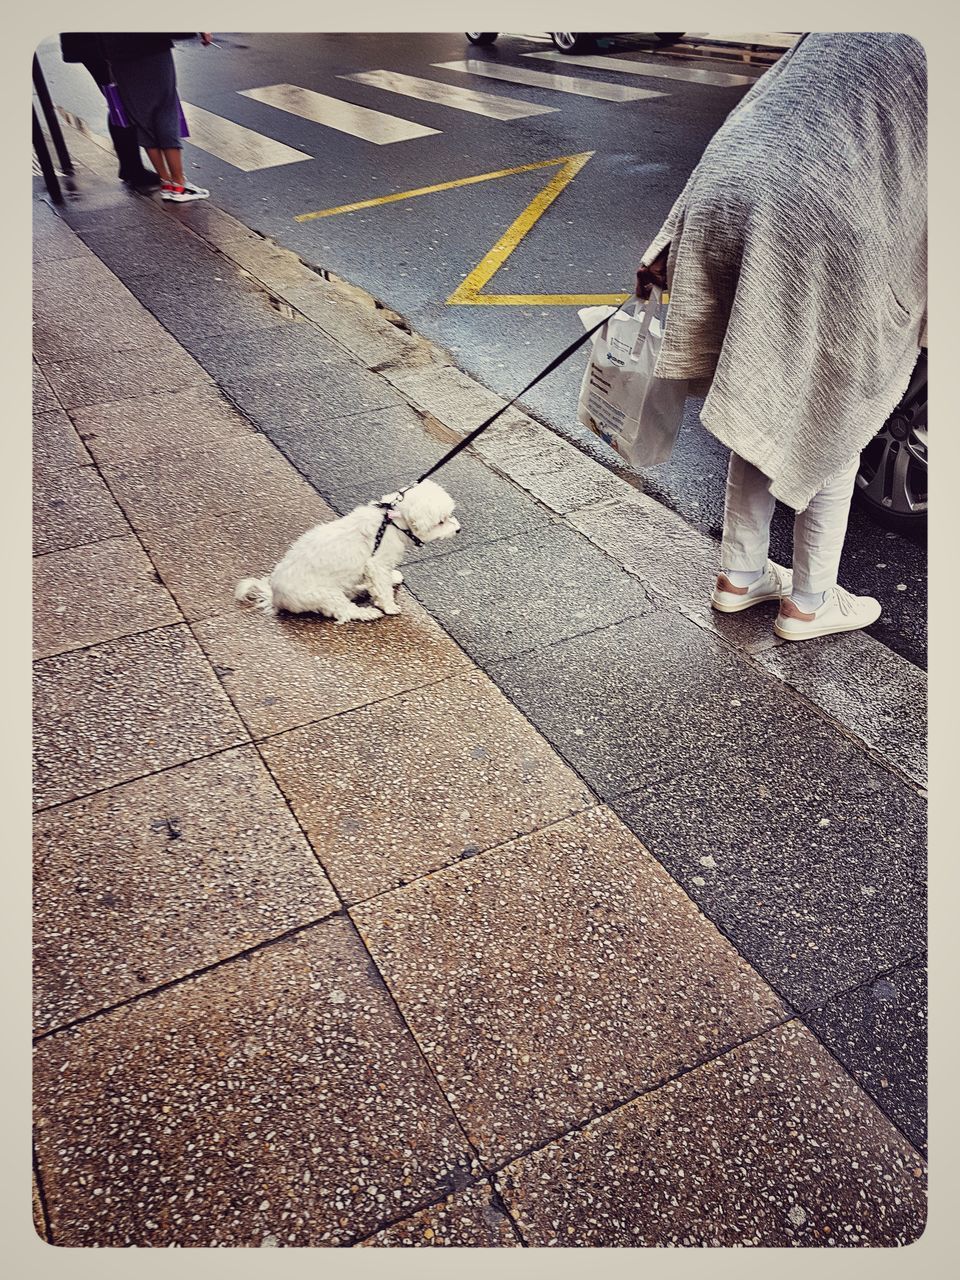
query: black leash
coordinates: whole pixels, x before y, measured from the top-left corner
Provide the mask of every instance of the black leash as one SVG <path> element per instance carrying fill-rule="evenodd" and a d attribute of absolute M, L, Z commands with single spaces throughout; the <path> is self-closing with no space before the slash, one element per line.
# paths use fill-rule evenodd
<path fill-rule="evenodd" d="M 438 471 L 469 445 L 484 431 L 525 394 L 556 369 L 578 350 L 623 307 L 622 302 L 617 308 L 587 330 L 557 356 L 524 387 L 454 446 L 417 479 L 398 491 L 391 503 L 382 501 L 372 504 L 384 509 L 384 514 L 374 542 L 372 554 L 376 554 L 390 520 L 390 511 L 403 494 Z M 418 547 L 423 545 L 410 530 L 394 526 L 412 540 Z"/>

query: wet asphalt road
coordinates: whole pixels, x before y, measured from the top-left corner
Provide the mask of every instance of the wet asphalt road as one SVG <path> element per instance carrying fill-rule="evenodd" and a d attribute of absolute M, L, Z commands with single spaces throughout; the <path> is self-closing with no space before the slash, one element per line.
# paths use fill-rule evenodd
<path fill-rule="evenodd" d="M 444 346 L 472 376 L 503 395 L 512 394 L 581 330 L 574 305 L 450 305 L 447 300 L 557 170 L 543 169 L 301 223 L 296 215 L 592 150 L 592 158 L 528 232 L 484 289 L 485 293 L 559 295 L 626 292 L 636 264 L 709 139 L 749 87 L 639 76 L 526 57 L 553 48 L 526 38 L 504 36 L 494 48 L 475 49 L 459 34 L 423 35 L 217 34 L 220 49 L 180 46 L 176 54 L 181 95 L 187 102 L 304 152 L 310 160 L 246 172 L 187 143 L 188 172 L 230 214 L 315 264 L 359 285 L 405 316 L 412 328 Z M 846 587 L 878 596 L 885 612 L 871 633 L 916 664 L 926 666 L 926 539 L 891 534 L 855 508 L 840 573 Z M 672 461 L 641 476 L 644 489 L 705 531 L 720 535 L 726 453 L 698 424 L 698 402 L 688 401 L 685 424 Z M 435 134 L 379 146 L 245 97 L 238 91 L 281 83 L 296 85 L 433 128 Z M 496 120 L 339 78 L 380 68 L 556 109 L 519 119 Z M 608 102 L 441 69 L 433 64 L 467 58 L 652 90 L 662 95 L 628 102 Z M 576 403 L 584 360 L 577 356 L 525 399 L 525 409 L 607 463 L 607 453 L 576 424 Z M 39 50 L 55 101 L 104 131 L 102 100 L 83 67 L 64 66 L 54 41 Z M 641 39 L 613 42 L 604 52 L 670 68 L 759 76 L 763 66 L 678 56 Z M 791 513 L 778 509 L 771 554 L 789 563 Z"/>

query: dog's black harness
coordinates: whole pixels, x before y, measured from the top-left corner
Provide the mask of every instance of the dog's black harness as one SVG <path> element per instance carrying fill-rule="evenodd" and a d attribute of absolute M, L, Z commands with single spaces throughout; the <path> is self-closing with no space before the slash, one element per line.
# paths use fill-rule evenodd
<path fill-rule="evenodd" d="M 591 327 L 556 357 L 523 388 L 479 425 L 464 437 L 417 479 L 398 491 L 394 496 L 394 501 L 378 501 L 371 504 L 385 511 L 374 541 L 372 554 L 376 553 L 391 522 L 390 512 L 400 502 L 407 491 L 431 476 L 467 447 L 485 430 L 520 398 L 563 363 L 582 346 L 622 307 L 623 302 L 615 310 Z M 418 547 L 424 544 L 409 530 L 394 523 L 394 527 L 406 536 Z"/>

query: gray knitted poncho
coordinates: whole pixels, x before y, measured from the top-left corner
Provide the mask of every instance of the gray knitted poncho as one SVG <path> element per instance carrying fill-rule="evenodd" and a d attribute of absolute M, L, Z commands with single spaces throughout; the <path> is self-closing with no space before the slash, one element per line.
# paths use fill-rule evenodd
<path fill-rule="evenodd" d="M 868 33 L 809 33 L 758 80 L 715 135 L 642 262 L 650 264 L 667 244 L 670 305 L 657 374 L 688 379 L 707 396 L 701 417 L 707 431 L 770 477 L 772 494 L 797 510 L 804 509 L 816 491 L 865 447 L 898 402 L 913 370 L 926 312 L 926 74 L 923 48 L 908 35 Z"/>

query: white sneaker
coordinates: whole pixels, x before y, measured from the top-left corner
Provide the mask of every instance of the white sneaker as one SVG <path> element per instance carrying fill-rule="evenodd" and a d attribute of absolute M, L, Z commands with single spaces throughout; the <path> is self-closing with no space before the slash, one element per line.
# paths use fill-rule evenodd
<path fill-rule="evenodd" d="M 711 599 L 712 607 L 719 612 L 734 613 L 744 610 L 764 601 L 778 600 L 789 595 L 792 589 L 792 571 L 768 560 L 763 575 L 747 588 L 736 588 L 723 572 L 718 575 Z"/>
<path fill-rule="evenodd" d="M 161 187 L 161 199 L 177 202 L 187 202 L 209 198 L 210 191 L 189 182 L 185 182 L 182 187 L 169 183 L 163 183 Z"/>
<path fill-rule="evenodd" d="M 869 627 L 878 620 L 882 611 L 880 603 L 872 597 L 856 597 L 841 587 L 837 586 L 828 592 L 824 603 L 814 612 L 804 612 L 790 599 L 783 600 L 773 629 L 780 638 L 787 640 L 802 640 Z"/>

